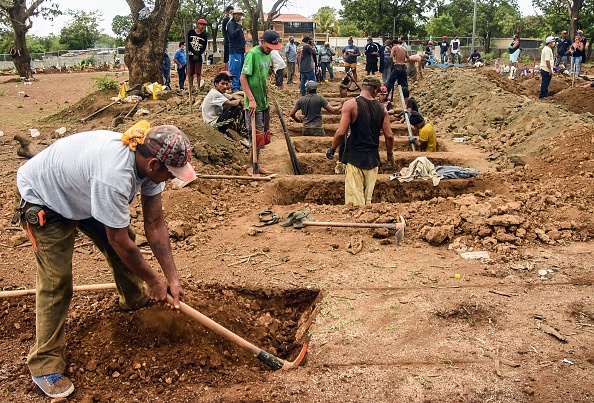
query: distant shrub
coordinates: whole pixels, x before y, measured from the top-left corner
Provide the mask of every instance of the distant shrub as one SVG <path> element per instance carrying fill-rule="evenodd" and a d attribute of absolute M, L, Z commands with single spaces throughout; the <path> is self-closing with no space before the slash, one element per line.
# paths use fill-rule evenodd
<path fill-rule="evenodd" d="M 81 61 L 81 65 L 90 66 L 94 65 L 95 63 L 95 57 L 93 56 L 89 56 L 91 57 L 86 58 Z"/>
<path fill-rule="evenodd" d="M 114 90 L 118 90 L 120 86 L 118 80 L 112 78 L 107 74 L 103 77 L 93 77 L 92 79 L 94 82 L 94 86 L 100 90 L 104 92 L 112 91 Z"/>
<path fill-rule="evenodd" d="M 487 53 L 483 55 L 482 55 L 484 62 L 489 64 L 493 62 L 494 59 L 493 54 L 494 53 Z"/>

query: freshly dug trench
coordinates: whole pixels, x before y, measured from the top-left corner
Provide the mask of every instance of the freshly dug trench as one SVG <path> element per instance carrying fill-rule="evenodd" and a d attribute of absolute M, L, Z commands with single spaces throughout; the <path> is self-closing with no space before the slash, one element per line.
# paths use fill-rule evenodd
<path fill-rule="evenodd" d="M 331 145 L 332 139 L 329 137 L 321 137 L 301 136 L 293 138 L 293 144 L 297 153 L 325 153 L 325 150 Z M 412 152 L 407 137 L 395 137 L 394 142 L 394 151 Z M 443 152 L 448 151 L 443 142 L 438 142 L 438 151 Z M 385 142 L 383 136 L 380 139 L 380 151 L 386 151 Z"/>
<path fill-rule="evenodd" d="M 328 160 L 324 154 L 318 153 L 298 153 L 297 156 L 301 166 L 303 174 L 333 174 L 337 160 Z M 392 174 L 398 172 L 401 168 L 406 167 L 416 158 L 422 156 L 428 156 L 426 153 L 416 153 L 403 151 L 394 153 L 395 164 L 391 165 L 385 161 L 386 158 L 385 153 L 379 155 L 382 161 L 378 173 Z M 475 159 L 465 157 L 448 153 L 435 152 L 429 156 L 431 162 L 436 166 L 441 165 L 450 165 L 468 167 L 474 167 Z"/>
<path fill-rule="evenodd" d="M 377 180 L 372 201 L 374 203 L 386 202 L 391 203 L 407 203 L 420 200 L 428 200 L 438 197 L 446 198 L 489 189 L 498 189 L 498 183 L 488 180 L 484 180 L 479 177 L 468 179 L 442 180 L 438 186 L 434 186 L 430 181 L 418 180 L 406 183 L 401 183 L 396 180 L 390 181 L 387 175 L 381 175 Z M 344 175 L 328 175 L 313 179 L 305 177 L 284 177 L 275 182 L 271 190 L 270 203 L 280 205 L 290 205 L 298 203 L 305 203 L 339 205 L 344 204 Z"/>

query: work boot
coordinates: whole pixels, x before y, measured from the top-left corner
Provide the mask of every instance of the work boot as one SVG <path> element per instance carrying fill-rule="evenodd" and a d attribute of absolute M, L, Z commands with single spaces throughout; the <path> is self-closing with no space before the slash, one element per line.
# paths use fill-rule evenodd
<path fill-rule="evenodd" d="M 74 390 L 74 386 L 71 381 L 60 373 L 56 373 L 47 375 L 39 376 L 32 376 L 33 380 L 36 384 L 45 394 L 51 398 L 64 398 L 70 395 Z"/>

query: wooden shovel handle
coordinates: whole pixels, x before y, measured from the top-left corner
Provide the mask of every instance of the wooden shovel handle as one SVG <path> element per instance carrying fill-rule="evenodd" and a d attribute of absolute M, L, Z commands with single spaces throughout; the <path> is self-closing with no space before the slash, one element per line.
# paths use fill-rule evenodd
<path fill-rule="evenodd" d="M 260 354 L 261 349 L 252 344 L 234 333 L 193 308 L 182 302 L 181 301 L 179 311 L 194 319 L 207 328 L 217 334 L 242 347 L 256 357 Z M 167 297 L 167 302 L 172 305 L 174 301 L 172 296 L 168 294 Z"/>
<path fill-rule="evenodd" d="M 105 284 L 98 284 L 90 285 L 74 286 L 73 289 L 74 292 L 87 291 L 108 290 L 112 290 L 116 289 L 115 283 L 107 283 Z M 26 290 L 3 291 L 0 292 L 0 298 L 17 297 L 19 296 L 36 295 L 36 289 L 24 289 Z"/>

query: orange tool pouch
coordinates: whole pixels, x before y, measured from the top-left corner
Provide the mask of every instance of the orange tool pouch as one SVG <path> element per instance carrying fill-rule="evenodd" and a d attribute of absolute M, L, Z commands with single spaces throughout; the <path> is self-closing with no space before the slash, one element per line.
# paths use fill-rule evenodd
<path fill-rule="evenodd" d="M 38 249 L 35 238 L 32 232 L 31 227 L 40 228 L 44 226 L 47 222 L 46 217 L 46 212 L 42 207 L 38 206 L 33 206 L 25 211 L 25 217 L 27 229 L 29 236 L 35 252 L 39 251 Z"/>

